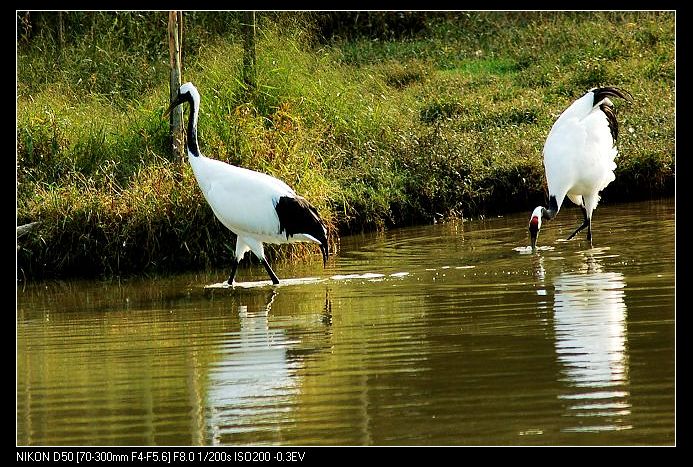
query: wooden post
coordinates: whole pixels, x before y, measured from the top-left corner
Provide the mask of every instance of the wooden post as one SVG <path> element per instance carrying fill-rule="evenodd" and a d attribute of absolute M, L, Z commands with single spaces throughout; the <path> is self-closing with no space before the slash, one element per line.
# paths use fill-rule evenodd
<path fill-rule="evenodd" d="M 244 55 L 243 62 L 243 80 L 250 92 L 254 91 L 256 87 L 256 76 L 255 65 L 256 61 L 255 42 L 255 11 L 246 11 L 243 16 L 244 20 L 243 21 Z"/>
<path fill-rule="evenodd" d="M 183 19 L 181 11 L 169 11 L 168 31 L 170 58 L 170 101 L 174 100 L 179 88 L 182 83 L 181 80 L 182 74 L 181 70 L 182 62 L 182 35 Z M 175 157 L 183 159 L 185 156 L 185 133 L 183 127 L 183 109 L 180 105 L 170 113 L 170 134 L 173 153 Z"/>
<path fill-rule="evenodd" d="M 61 54 L 62 53 L 64 49 L 64 41 L 65 43 L 64 34 L 64 22 L 63 18 L 62 11 L 58 11 L 58 41 Z"/>

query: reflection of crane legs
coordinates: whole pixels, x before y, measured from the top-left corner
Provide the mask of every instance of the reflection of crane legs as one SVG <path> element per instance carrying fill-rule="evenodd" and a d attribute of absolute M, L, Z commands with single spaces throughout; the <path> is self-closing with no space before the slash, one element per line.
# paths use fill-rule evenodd
<path fill-rule="evenodd" d="M 325 304 L 323 309 L 322 318 L 321 320 L 323 324 L 330 326 L 332 325 L 332 314 L 331 301 L 329 295 L 329 290 L 330 289 L 326 288 L 325 295 Z"/>
<path fill-rule="evenodd" d="M 266 301 L 266 307 L 265 305 L 266 314 L 269 315 L 270 310 L 271 312 L 271 307 L 278 293 L 277 290 L 273 289 L 268 292 L 268 293 Z"/>
<path fill-rule="evenodd" d="M 598 257 L 594 256 L 593 251 L 591 250 L 579 253 L 584 257 L 584 262 L 581 269 L 585 272 L 589 274 L 594 273 L 599 273 L 603 272 L 602 265 Z M 595 250 L 600 253 L 606 249 L 604 248 L 600 248 Z"/>

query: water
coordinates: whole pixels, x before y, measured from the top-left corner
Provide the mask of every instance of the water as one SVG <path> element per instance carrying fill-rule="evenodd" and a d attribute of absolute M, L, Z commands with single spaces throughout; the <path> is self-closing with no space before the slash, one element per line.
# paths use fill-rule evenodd
<path fill-rule="evenodd" d="M 568 242 L 562 240 L 581 222 L 578 208 L 567 207 L 541 230 L 537 254 L 525 252 L 529 241 L 526 226 L 530 212 L 496 218 L 401 229 L 342 238 L 339 253 L 324 270 L 319 260 L 298 265 L 275 264 L 279 278 L 310 278 L 286 285 L 204 289 L 226 278 L 227 271 L 118 282 L 74 281 L 19 285 L 17 292 L 17 444 L 26 445 L 675 445 L 675 283 L 674 200 L 599 206 L 593 222 L 594 248 L 588 248 L 582 235 Z M 239 269 L 238 281 L 267 281 L 262 267 Z"/>

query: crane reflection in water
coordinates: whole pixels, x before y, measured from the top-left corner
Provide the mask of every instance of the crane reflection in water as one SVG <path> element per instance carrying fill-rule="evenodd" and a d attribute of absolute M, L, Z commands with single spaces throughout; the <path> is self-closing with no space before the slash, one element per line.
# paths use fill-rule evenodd
<path fill-rule="evenodd" d="M 631 412 L 629 399 L 628 361 L 626 319 L 627 312 L 624 297 L 625 282 L 622 273 L 604 271 L 599 257 L 607 249 L 592 249 L 580 253 L 585 257 L 581 267 L 578 271 L 561 273 L 553 281 L 554 289 L 553 320 L 555 335 L 555 349 L 567 391 L 558 397 L 565 401 L 566 415 L 570 418 L 572 425 L 562 431 L 592 432 L 629 429 L 633 427 L 628 422 Z"/>
<path fill-rule="evenodd" d="M 209 367 L 205 408 L 206 442 L 213 445 L 256 443 L 280 443 L 294 422 L 293 413 L 301 387 L 301 373 L 305 357 L 315 352 L 319 353 L 329 342 L 332 313 L 329 291 L 325 291 L 324 303 L 319 317 L 314 314 L 304 325 L 318 332 L 309 333 L 316 339 L 299 338 L 281 324 L 281 316 L 273 316 L 272 308 L 280 291 L 274 288 L 266 293 L 250 290 L 246 293 L 236 292 L 234 304 L 231 308 L 239 316 L 239 327 L 237 331 L 227 333 L 219 350 L 219 360 Z"/>
<path fill-rule="evenodd" d="M 210 383 L 207 395 L 208 427 L 212 444 L 223 444 L 225 439 L 232 435 L 237 435 L 246 431 L 255 431 L 259 425 L 265 425 L 268 431 L 278 430 L 282 420 L 278 410 L 284 400 L 285 407 L 291 407 L 287 402 L 298 393 L 298 384 L 296 378 L 296 372 L 299 362 L 290 360 L 286 352 L 292 342 L 283 330 L 270 328 L 268 317 L 277 292 L 273 290 L 269 293 L 265 305 L 245 304 L 239 305 L 237 309 L 240 319 L 240 328 L 237 334 L 230 335 L 222 351 L 225 357 L 212 368 L 209 375 Z"/>

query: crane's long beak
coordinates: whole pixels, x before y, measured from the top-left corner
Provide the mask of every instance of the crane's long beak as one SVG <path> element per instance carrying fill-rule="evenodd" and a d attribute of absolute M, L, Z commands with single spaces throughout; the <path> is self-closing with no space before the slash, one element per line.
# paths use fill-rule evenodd
<path fill-rule="evenodd" d="M 177 100 L 174 100 L 169 106 L 162 116 L 162 119 L 164 119 L 168 118 L 171 112 L 178 104 Z"/>
<path fill-rule="evenodd" d="M 183 100 L 180 95 L 181 94 L 178 94 L 175 99 L 171 102 L 169 106 L 162 116 L 162 119 L 167 119 L 170 114 L 174 108 L 175 108 L 183 102 Z"/>

